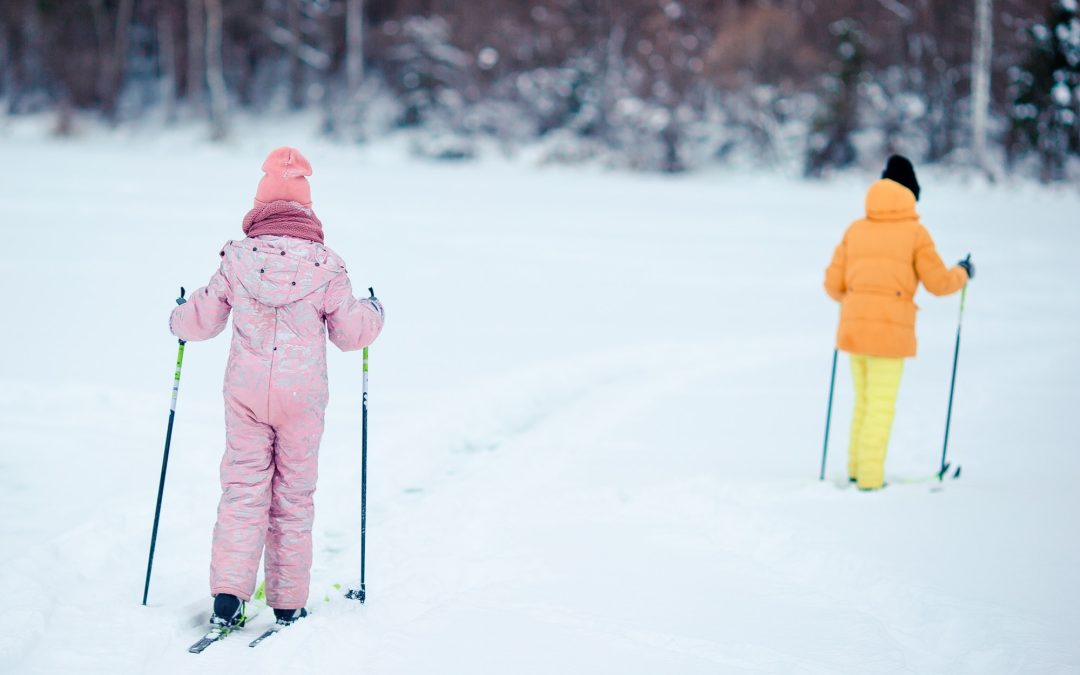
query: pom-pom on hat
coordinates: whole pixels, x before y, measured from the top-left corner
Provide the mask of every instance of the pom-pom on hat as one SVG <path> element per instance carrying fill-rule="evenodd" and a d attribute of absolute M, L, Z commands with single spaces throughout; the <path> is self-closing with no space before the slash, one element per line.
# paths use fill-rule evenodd
<path fill-rule="evenodd" d="M 311 163 L 296 149 L 288 146 L 275 149 L 268 155 L 261 168 L 265 174 L 260 181 L 255 198 L 255 206 L 263 206 L 275 201 L 285 201 L 296 202 L 308 208 L 312 206 L 310 187 L 306 177 L 312 175 Z"/>
<path fill-rule="evenodd" d="M 900 155 L 893 155 L 889 159 L 881 178 L 891 180 L 900 184 L 907 188 L 914 194 L 916 201 L 919 201 L 920 189 L 912 163 L 907 158 Z"/>

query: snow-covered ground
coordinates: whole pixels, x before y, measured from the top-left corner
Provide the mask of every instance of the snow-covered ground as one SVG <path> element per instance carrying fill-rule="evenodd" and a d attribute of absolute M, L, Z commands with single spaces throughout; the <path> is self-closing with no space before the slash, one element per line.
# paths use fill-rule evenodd
<path fill-rule="evenodd" d="M 969 293 L 950 453 L 964 468 L 959 482 L 925 483 L 939 460 L 959 299 L 920 296 L 920 355 L 905 372 L 885 491 L 865 495 L 847 487 L 843 467 L 851 401 L 847 363 L 840 363 L 828 481 L 817 482 L 836 309 L 821 290 L 822 271 L 846 224 L 859 214 L 866 180 L 807 183 L 767 175 L 714 172 L 673 179 L 497 161 L 448 166 L 404 160 L 391 148 L 361 150 L 283 133 L 214 147 L 177 134 L 158 139 L 100 133 L 69 142 L 10 132 L 0 136 L 4 326 L 0 365 L 0 671 L 18 673 L 328 672 L 399 673 L 1064 673 L 1080 671 L 1080 488 L 1080 295 L 1075 272 L 1080 246 L 1080 195 L 1022 185 L 968 185 L 925 173 L 921 211 L 947 261 L 971 251 L 979 271 Z M 165 327 L 178 287 L 204 284 L 250 203 L 265 151 L 285 142 L 299 143 L 314 163 L 313 192 L 331 246 L 347 259 L 356 289 L 373 284 L 388 308 L 388 327 L 372 351 L 367 605 L 346 601 L 334 584 L 353 585 L 359 567 L 360 355 L 332 353 L 330 411 L 321 457 L 310 618 L 255 650 L 233 638 L 197 657 L 187 653 L 209 611 L 207 570 L 223 432 L 220 387 L 228 341 L 225 336 L 187 349 L 149 607 L 140 604 L 176 344 Z M 262 614 L 248 635 L 271 622 Z"/>

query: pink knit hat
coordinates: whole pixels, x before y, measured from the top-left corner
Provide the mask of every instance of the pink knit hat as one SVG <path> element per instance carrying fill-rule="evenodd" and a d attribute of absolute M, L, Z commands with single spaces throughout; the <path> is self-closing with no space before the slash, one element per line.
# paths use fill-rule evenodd
<path fill-rule="evenodd" d="M 263 163 L 262 170 L 265 174 L 259 184 L 255 198 L 255 206 L 263 206 L 275 201 L 284 201 L 297 202 L 309 209 L 312 205 L 310 187 L 306 177 L 312 175 L 312 169 L 310 163 L 297 149 L 285 146 L 273 150 Z"/>

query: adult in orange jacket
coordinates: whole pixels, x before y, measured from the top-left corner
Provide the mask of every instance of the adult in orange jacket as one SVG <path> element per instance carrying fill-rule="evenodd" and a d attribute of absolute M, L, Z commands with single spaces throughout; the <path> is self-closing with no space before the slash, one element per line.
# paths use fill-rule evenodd
<path fill-rule="evenodd" d="M 825 273 L 825 289 L 832 298 L 842 304 L 837 339 L 837 348 L 850 354 L 855 393 L 848 466 L 849 476 L 862 490 L 880 489 L 884 484 L 884 465 L 904 360 L 916 354 L 915 322 L 917 307 L 913 299 L 920 281 L 933 295 L 944 296 L 960 290 L 974 274 L 974 265 L 967 259 L 950 269 L 944 265 L 926 228 L 920 222 L 915 208 L 921 190 L 909 159 L 893 155 L 880 180 L 871 185 L 866 198 L 866 216 L 849 226 Z"/>

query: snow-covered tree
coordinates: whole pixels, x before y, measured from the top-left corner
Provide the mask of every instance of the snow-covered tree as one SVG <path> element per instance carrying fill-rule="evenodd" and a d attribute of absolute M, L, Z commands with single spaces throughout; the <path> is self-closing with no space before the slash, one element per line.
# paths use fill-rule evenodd
<path fill-rule="evenodd" d="M 860 95 L 859 88 L 864 71 L 866 58 L 866 38 L 859 24 L 850 18 L 833 23 L 831 28 L 836 40 L 835 58 L 831 71 L 825 78 L 821 98 L 822 106 L 814 122 L 809 140 L 805 171 L 808 176 L 819 176 L 831 168 L 842 168 L 853 164 L 858 157 L 852 137 L 858 127 Z"/>
<path fill-rule="evenodd" d="M 402 90 L 405 111 L 401 122 L 402 126 L 418 126 L 429 120 L 436 112 L 453 117 L 460 112 L 464 104 L 463 94 L 472 60 L 470 56 L 451 42 L 449 21 L 441 17 L 410 16 L 403 21 L 384 28 L 396 38 L 394 45 L 386 52 L 393 75 L 392 82 Z"/>
<path fill-rule="evenodd" d="M 1054 0 L 1046 20 L 1035 24 L 1029 30 L 1031 46 L 1027 60 L 1010 71 L 1012 102 L 1010 113 L 1011 128 L 1009 149 L 1011 159 L 1034 152 L 1039 159 L 1041 175 L 1044 180 L 1064 180 L 1068 157 L 1080 155 L 1080 17 L 1077 0 Z"/>

